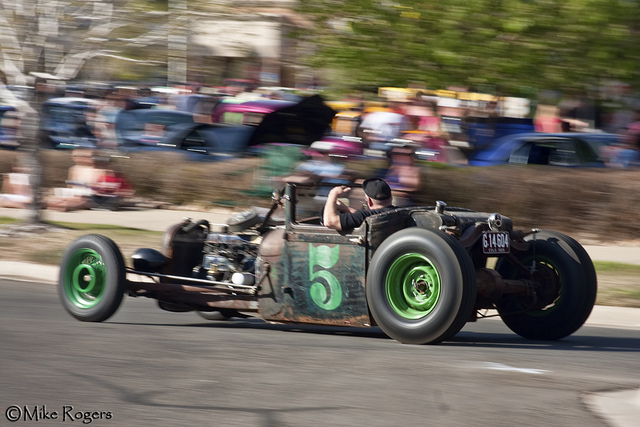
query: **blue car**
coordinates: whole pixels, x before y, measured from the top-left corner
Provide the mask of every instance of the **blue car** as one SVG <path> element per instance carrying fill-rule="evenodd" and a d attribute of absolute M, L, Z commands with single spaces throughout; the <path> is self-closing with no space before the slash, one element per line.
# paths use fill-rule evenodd
<path fill-rule="evenodd" d="M 11 149 L 16 149 L 18 146 L 18 142 L 16 138 L 16 129 L 9 126 L 5 126 L 6 121 L 4 120 L 6 114 L 11 112 L 15 112 L 17 110 L 11 106 L 0 105 L 0 148 Z"/>
<path fill-rule="evenodd" d="M 88 123 L 87 113 L 94 111 L 98 105 L 97 101 L 85 98 L 68 97 L 66 98 L 51 98 L 43 103 L 39 132 L 41 146 L 47 148 L 65 149 L 82 148 L 96 148 L 98 140 L 92 128 Z"/>
<path fill-rule="evenodd" d="M 619 135 L 604 133 L 523 133 L 504 136 L 493 141 L 483 149 L 470 154 L 468 164 L 472 166 L 489 166 L 511 164 L 529 164 L 571 167 L 602 167 L 606 165 L 602 150 L 611 145 L 618 143 Z"/>
<path fill-rule="evenodd" d="M 217 160 L 224 157 L 237 155 L 246 149 L 247 143 L 254 131 L 253 127 L 199 123 L 195 122 L 193 113 L 182 111 L 154 109 L 121 110 L 115 118 L 116 134 L 120 150 L 125 152 L 148 151 L 184 150 L 189 157 L 196 160 Z"/>

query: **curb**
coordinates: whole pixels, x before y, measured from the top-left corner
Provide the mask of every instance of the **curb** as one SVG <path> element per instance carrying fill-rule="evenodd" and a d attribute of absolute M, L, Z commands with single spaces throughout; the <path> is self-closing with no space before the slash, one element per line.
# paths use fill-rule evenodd
<path fill-rule="evenodd" d="M 54 285 L 57 284 L 59 272 L 59 267 L 55 266 L 24 262 L 12 261 L 0 261 L 0 278 L 23 281 L 36 281 L 42 283 Z"/>
<path fill-rule="evenodd" d="M 611 426 L 620 427 L 636 427 L 640 418 L 640 388 L 591 393 L 586 394 L 583 398 L 584 403 L 594 412 L 608 422 Z"/>
<path fill-rule="evenodd" d="M 640 308 L 622 307 L 607 306 L 595 305 L 591 314 L 585 323 L 585 326 L 610 327 L 638 330 L 640 329 Z M 53 285 L 57 285 L 59 273 L 59 267 L 34 263 L 10 261 L 0 261 L 0 278 L 24 281 L 36 281 L 42 283 Z"/>

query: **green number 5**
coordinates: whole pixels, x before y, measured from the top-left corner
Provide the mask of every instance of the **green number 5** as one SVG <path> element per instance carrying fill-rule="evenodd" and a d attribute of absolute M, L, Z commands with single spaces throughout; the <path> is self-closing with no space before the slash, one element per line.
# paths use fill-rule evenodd
<path fill-rule="evenodd" d="M 341 286 L 337 278 L 330 272 L 326 270 L 334 266 L 337 262 L 339 258 L 339 245 L 332 248 L 325 245 L 314 247 L 309 243 L 309 276 L 312 283 L 310 289 L 310 296 L 314 303 L 325 310 L 333 310 L 339 306 L 342 300 L 342 291 Z M 314 272 L 314 266 L 319 266 L 323 269 Z M 321 278 L 326 284 L 316 280 Z"/>

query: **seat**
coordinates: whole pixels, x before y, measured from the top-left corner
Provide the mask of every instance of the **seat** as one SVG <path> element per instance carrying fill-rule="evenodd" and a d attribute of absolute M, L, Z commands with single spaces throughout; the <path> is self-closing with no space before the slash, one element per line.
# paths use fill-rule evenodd
<path fill-rule="evenodd" d="M 411 216 L 412 208 L 399 208 L 371 216 L 366 219 L 368 225 L 368 233 L 367 240 L 369 244 L 369 248 L 375 251 L 384 240 L 392 234 L 406 228 L 416 226 L 415 222 Z"/>

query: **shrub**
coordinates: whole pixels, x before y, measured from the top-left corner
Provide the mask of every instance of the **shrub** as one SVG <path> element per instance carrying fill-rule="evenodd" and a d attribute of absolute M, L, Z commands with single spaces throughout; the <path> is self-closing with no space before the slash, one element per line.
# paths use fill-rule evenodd
<path fill-rule="evenodd" d="M 636 189 L 640 179 L 640 170 L 557 168 L 536 166 L 466 167 L 434 167 L 422 164 L 422 189 L 416 196 L 417 204 L 433 206 L 438 199 L 452 206 L 460 206 L 480 211 L 498 212 L 511 218 L 518 228 L 540 227 L 607 240 L 636 238 L 640 233 L 640 219 L 636 210 L 640 203 L 640 192 Z M 111 167 L 129 178 L 139 197 L 177 205 L 198 205 L 204 208 L 220 205 L 241 208 L 251 206 L 267 206 L 269 202 L 265 192 L 262 196 L 254 195 L 262 164 L 262 159 L 253 157 L 233 159 L 219 162 L 195 162 L 187 160 L 181 152 L 146 152 L 112 159 Z M 42 150 L 43 188 L 63 186 L 72 161 L 69 151 Z M 367 178 L 381 165 L 373 161 L 348 164 L 357 178 Z M 0 157 L 0 173 L 9 172 L 14 159 L 12 151 Z"/>

